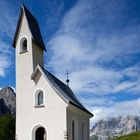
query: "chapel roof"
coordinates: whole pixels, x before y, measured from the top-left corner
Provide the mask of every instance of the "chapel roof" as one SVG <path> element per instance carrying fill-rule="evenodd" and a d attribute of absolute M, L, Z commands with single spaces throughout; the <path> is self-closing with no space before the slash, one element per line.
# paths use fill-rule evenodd
<path fill-rule="evenodd" d="M 21 24 L 22 18 L 23 13 L 25 13 L 25 14 L 29 28 L 32 35 L 32 38 L 35 43 L 45 51 L 46 51 L 46 50 L 42 37 L 39 27 L 38 23 L 36 19 L 31 13 L 25 6 L 26 5 L 22 5 L 20 14 L 18 22 L 16 29 L 16 31 L 14 37 L 12 46 L 15 47 L 16 45 L 16 41 L 18 34 L 19 29 Z"/>
<path fill-rule="evenodd" d="M 52 74 L 49 72 L 43 67 L 39 65 L 36 67 L 41 68 L 42 71 L 49 82 L 53 88 L 59 95 L 59 96 L 71 104 L 77 107 L 86 112 L 92 116 L 94 115 L 88 111 L 80 102 L 76 97 L 73 92 L 70 88 L 71 87 L 69 87 L 65 84 Z M 32 76 L 33 78 L 33 75 Z"/>

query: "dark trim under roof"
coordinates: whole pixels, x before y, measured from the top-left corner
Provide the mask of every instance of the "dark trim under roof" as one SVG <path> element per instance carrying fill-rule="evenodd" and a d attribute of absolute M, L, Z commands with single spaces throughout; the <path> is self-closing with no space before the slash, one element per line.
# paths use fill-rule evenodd
<path fill-rule="evenodd" d="M 15 47 L 16 45 L 16 41 L 17 37 L 21 22 L 22 18 L 23 12 L 25 12 L 25 17 L 26 15 L 27 20 L 32 36 L 33 41 L 40 47 L 45 51 L 46 51 L 46 50 L 42 37 L 39 27 L 38 23 L 36 19 L 27 8 L 23 5 L 22 6 L 19 18 L 17 25 L 16 30 L 13 41 L 12 46 Z"/>

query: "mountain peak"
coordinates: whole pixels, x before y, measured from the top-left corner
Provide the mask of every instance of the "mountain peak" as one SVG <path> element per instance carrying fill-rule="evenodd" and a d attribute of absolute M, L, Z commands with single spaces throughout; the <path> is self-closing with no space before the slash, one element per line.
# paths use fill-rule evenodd
<path fill-rule="evenodd" d="M 109 118 L 103 119 L 97 122 L 95 126 L 92 128 L 91 132 L 91 136 L 94 135 L 98 137 L 99 138 L 103 137 L 103 140 L 107 140 L 109 136 L 110 137 L 119 136 L 128 134 L 132 132 L 139 131 L 140 131 L 140 116 L 132 116 L 128 115 L 130 116 L 121 116 L 114 118 Z"/>
<path fill-rule="evenodd" d="M 12 87 L 10 86 L 5 86 L 7 87 L 3 87 L 0 91 L 0 99 L 2 104 L 5 108 L 6 109 L 7 107 L 7 111 L 9 108 L 10 111 L 10 115 L 11 114 L 15 116 L 16 106 L 16 95 Z M 3 111 L 0 109 L 0 113 L 1 111 L 0 115 L 4 115 L 3 114 L 2 112 L 6 112 L 9 113 L 9 112 L 5 111 Z"/>
<path fill-rule="evenodd" d="M 7 86 L 3 87 L 0 91 L 3 91 L 5 93 L 14 93 L 15 95 L 15 93 L 14 89 L 10 86 Z"/>

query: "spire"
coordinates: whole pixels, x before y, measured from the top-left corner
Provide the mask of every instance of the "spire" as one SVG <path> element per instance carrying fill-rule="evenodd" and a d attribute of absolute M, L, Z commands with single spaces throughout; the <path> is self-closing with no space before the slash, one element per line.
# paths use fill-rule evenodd
<path fill-rule="evenodd" d="M 22 4 L 21 9 L 21 11 L 17 26 L 16 31 L 14 37 L 12 46 L 15 47 L 16 45 L 17 38 L 20 27 L 22 20 L 23 13 L 25 13 L 25 17 L 26 16 L 30 31 L 31 32 L 33 41 L 40 47 L 45 51 L 46 51 L 46 50 L 42 37 L 39 27 L 38 23 L 36 19 L 32 14 L 25 6 L 26 5 Z"/>
<path fill-rule="evenodd" d="M 68 87 L 69 86 L 69 82 L 70 82 L 69 78 L 69 74 L 70 74 L 67 69 L 66 73 L 67 77 L 66 82 Z"/>

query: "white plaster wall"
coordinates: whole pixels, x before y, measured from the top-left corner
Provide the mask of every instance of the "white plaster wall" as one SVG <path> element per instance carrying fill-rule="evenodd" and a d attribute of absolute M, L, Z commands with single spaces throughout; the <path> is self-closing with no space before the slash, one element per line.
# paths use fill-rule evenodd
<path fill-rule="evenodd" d="M 39 80 L 38 84 L 36 85 L 34 85 L 34 91 L 36 91 L 36 89 L 43 88 L 45 92 L 45 107 L 41 108 L 34 108 L 36 107 L 32 106 L 32 111 L 34 115 L 35 113 L 36 118 L 33 120 L 32 125 L 40 123 L 45 124 L 46 128 L 47 128 L 48 140 L 52 140 L 56 139 L 59 140 L 63 140 L 64 138 L 64 131 L 66 131 L 66 110 L 67 104 L 55 93 L 53 89 L 50 85 L 46 80 L 43 75 L 42 75 Z M 34 99 L 33 98 L 32 102 L 34 106 Z M 34 98 L 34 95 L 33 96 Z"/>
<path fill-rule="evenodd" d="M 31 137 L 33 136 L 33 132 L 32 132 L 34 128 L 35 127 L 39 125 L 44 127 L 46 129 L 47 135 L 47 140 L 55 140 L 53 139 L 62 140 L 64 139 L 64 131 L 66 131 L 66 108 L 67 104 L 57 95 L 49 84 L 43 76 L 41 76 L 39 81 L 37 85 L 33 84 L 33 87 L 28 90 L 32 92 L 27 93 L 29 94 L 27 100 L 27 95 L 24 94 L 22 97 L 22 101 L 26 101 L 19 105 L 21 106 L 22 104 L 22 111 L 16 115 L 20 115 L 21 120 L 20 120 L 18 128 L 19 129 L 18 134 L 18 140 L 26 140 L 24 139 L 31 140 L 35 140 Z M 37 89 L 42 89 L 44 90 L 45 98 L 45 106 L 43 107 L 38 107 L 38 108 L 33 105 L 35 105 L 34 98 L 35 98 L 34 93 Z"/>
<path fill-rule="evenodd" d="M 56 139 L 59 140 L 63 140 L 64 138 L 64 131 L 66 131 L 66 108 L 67 104 L 57 95 L 49 84 L 43 76 L 41 76 L 37 85 L 34 84 L 33 81 L 29 81 L 32 83 L 32 86 L 26 88 L 26 90 L 28 90 L 25 95 L 23 92 L 20 92 L 20 96 L 23 93 L 21 101 L 23 101 L 17 105 L 19 105 L 21 110 L 20 110 L 18 115 L 17 113 L 18 118 L 20 115 L 20 122 L 18 122 L 17 130 L 18 140 L 26 140 L 24 139 L 31 140 L 35 140 L 31 137 L 33 136 L 33 132 L 32 132 L 35 127 L 39 125 L 44 127 L 46 129 L 47 135 L 47 140 L 52 140 Z M 35 104 L 35 91 L 38 89 L 42 89 L 44 90 L 45 98 L 45 106 L 43 107 L 38 107 L 38 108 L 34 106 Z"/>
<path fill-rule="evenodd" d="M 77 125 L 78 129 L 77 127 L 78 135 L 77 133 L 78 137 L 77 140 L 82 140 L 82 124 L 85 123 L 85 139 L 83 140 L 89 140 L 89 122 L 90 116 L 86 113 L 76 107 L 72 105 L 69 105 L 67 108 L 67 128 L 68 136 L 68 140 L 72 140 L 72 121 L 74 118 L 77 122 Z"/>

